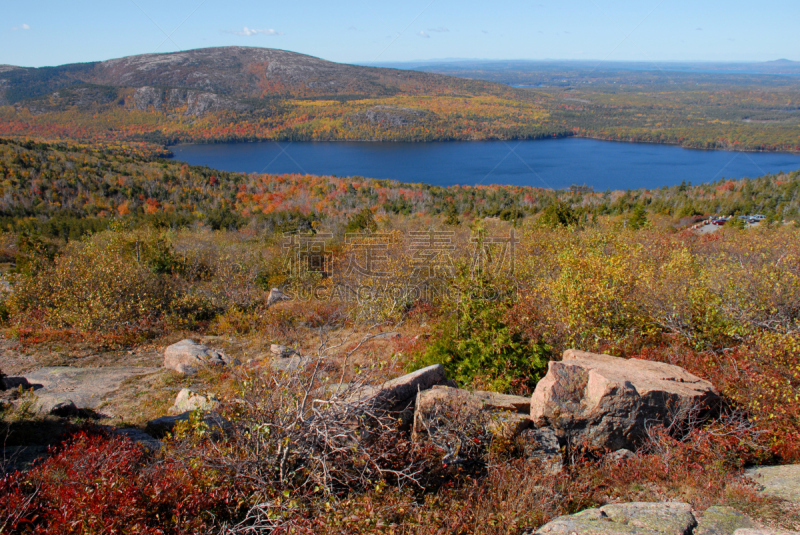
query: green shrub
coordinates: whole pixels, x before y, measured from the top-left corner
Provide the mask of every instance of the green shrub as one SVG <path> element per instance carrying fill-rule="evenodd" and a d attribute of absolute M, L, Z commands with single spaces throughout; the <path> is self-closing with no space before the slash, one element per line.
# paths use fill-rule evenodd
<path fill-rule="evenodd" d="M 460 224 L 459 213 L 454 203 L 448 203 L 444 213 L 445 213 L 445 224 L 449 226 L 457 226 Z"/>
<path fill-rule="evenodd" d="M 217 315 L 222 312 L 222 308 L 214 304 L 213 300 L 207 296 L 197 292 L 191 292 L 179 296 L 170 303 L 169 310 L 167 317 L 167 324 L 171 327 L 179 329 L 192 329 L 203 323 L 207 323 L 216 318 Z"/>
<path fill-rule="evenodd" d="M 627 224 L 629 228 L 633 230 L 637 230 L 646 226 L 648 222 L 647 214 L 643 206 L 637 205 L 627 220 Z"/>
<path fill-rule="evenodd" d="M 221 207 L 211 211 L 206 218 L 206 223 L 214 230 L 228 230 L 233 229 L 235 230 L 241 228 L 247 221 L 241 216 L 227 207 Z"/>
<path fill-rule="evenodd" d="M 506 323 L 505 317 L 512 303 L 513 293 L 507 290 L 500 291 L 492 285 L 487 277 L 479 276 L 472 280 L 462 276 L 458 282 L 461 296 L 454 314 L 440 324 L 437 336 L 424 352 L 412 361 L 412 367 L 416 368 L 434 364 L 443 364 L 449 377 L 461 384 L 498 391 L 526 393 L 530 391 L 546 371 L 550 347 L 545 344 L 530 340 Z"/>
<path fill-rule="evenodd" d="M 0 323 L 6 323 L 10 317 L 10 312 L 9 307 L 5 299 L 0 299 Z"/>
<path fill-rule="evenodd" d="M 345 233 L 359 233 L 367 230 L 374 232 L 378 228 L 372 212 L 369 208 L 363 208 L 360 212 L 356 213 L 348 222 L 345 229 Z"/>
<path fill-rule="evenodd" d="M 562 201 L 558 201 L 552 203 L 546 207 L 539 219 L 539 223 L 548 228 L 569 227 L 574 227 L 580 225 L 582 217 L 580 212 L 572 208 L 570 204 Z"/>

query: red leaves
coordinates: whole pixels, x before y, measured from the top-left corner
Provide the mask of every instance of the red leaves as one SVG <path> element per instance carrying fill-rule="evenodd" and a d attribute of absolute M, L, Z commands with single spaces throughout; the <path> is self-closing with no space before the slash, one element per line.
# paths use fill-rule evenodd
<path fill-rule="evenodd" d="M 0 482 L 0 518 L 8 518 L 6 529 L 27 533 L 67 534 L 76 533 L 113 533 L 178 534 L 202 532 L 214 517 L 227 516 L 231 509 L 232 493 L 212 475 L 170 459 L 150 465 L 148 454 L 130 440 L 91 430 L 77 433 L 48 459 L 29 472 L 13 474 Z"/>

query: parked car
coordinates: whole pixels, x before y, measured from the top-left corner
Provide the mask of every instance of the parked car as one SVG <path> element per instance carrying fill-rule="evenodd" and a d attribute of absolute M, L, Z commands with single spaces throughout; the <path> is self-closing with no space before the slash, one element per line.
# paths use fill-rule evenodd
<path fill-rule="evenodd" d="M 724 218 L 719 218 L 712 221 L 712 224 L 720 226 L 726 224 L 728 221 L 728 219 Z"/>
<path fill-rule="evenodd" d="M 763 215 L 753 215 L 749 217 L 757 222 L 759 222 L 767 219 L 767 217 Z"/>

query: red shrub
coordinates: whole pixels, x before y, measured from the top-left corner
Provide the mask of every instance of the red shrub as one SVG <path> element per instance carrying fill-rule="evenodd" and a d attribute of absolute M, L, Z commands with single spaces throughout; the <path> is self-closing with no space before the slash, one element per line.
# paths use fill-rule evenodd
<path fill-rule="evenodd" d="M 221 480 L 213 475 L 171 460 L 148 464 L 148 454 L 130 440 L 92 431 L 81 431 L 73 436 L 48 459 L 29 472 L 10 475 L 0 482 L 0 531 L 56 534 L 101 533 L 182 534 L 205 532 L 214 519 L 225 518 L 236 508 L 232 492 L 223 486 Z"/>
<path fill-rule="evenodd" d="M 800 461 L 800 406 L 796 401 L 800 396 L 800 335 L 765 334 L 750 343 L 719 354 L 708 351 L 700 352 L 681 344 L 645 349 L 636 357 L 645 359 L 670 363 L 683 367 L 689 371 L 712 382 L 728 400 L 747 412 L 752 423 L 764 433 L 764 439 L 774 454 L 788 462 Z"/>

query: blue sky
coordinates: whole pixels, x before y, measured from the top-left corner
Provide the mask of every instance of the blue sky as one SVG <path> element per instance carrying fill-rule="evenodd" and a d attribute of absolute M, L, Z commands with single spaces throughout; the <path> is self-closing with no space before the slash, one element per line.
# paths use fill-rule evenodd
<path fill-rule="evenodd" d="M 800 3 L 796 0 L 763 0 L 759 2 L 732 0 L 642 0 L 500 1 L 406 0 L 402 2 L 324 1 L 116 0 L 3 0 L 0 28 L 0 64 L 39 66 L 106 59 L 137 54 L 226 45 L 256 46 L 286 49 L 341 62 L 361 63 L 456 58 L 507 59 L 570 59 L 668 61 L 764 61 L 784 58 L 800 61 Z"/>

